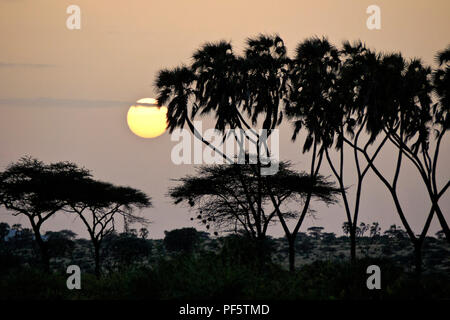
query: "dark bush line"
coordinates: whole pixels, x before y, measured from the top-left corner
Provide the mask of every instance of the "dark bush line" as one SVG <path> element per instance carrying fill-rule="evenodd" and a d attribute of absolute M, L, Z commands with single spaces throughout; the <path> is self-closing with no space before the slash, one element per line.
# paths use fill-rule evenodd
<path fill-rule="evenodd" d="M 206 300 L 237 299 L 250 300 L 255 299 L 284 300 L 302 299 L 323 300 L 346 299 L 450 299 L 450 283 L 448 275 L 436 274 L 423 275 L 420 280 L 414 274 L 406 273 L 390 261 L 377 259 L 360 260 L 355 264 L 343 262 L 318 261 L 302 267 L 293 274 L 273 264 L 257 269 L 252 265 L 232 264 L 224 263 L 220 255 L 208 254 L 201 257 L 195 257 L 191 255 L 179 255 L 171 260 L 161 260 L 153 267 L 130 267 L 120 272 L 113 272 L 98 280 L 94 274 L 82 274 L 82 289 L 70 291 L 65 287 L 66 275 L 60 272 L 49 274 L 26 266 L 0 276 L 0 299 L 77 300 L 106 299 L 195 299 Z M 366 285 L 366 267 L 371 264 L 378 264 L 383 271 L 382 282 L 382 290 L 367 290 Z"/>

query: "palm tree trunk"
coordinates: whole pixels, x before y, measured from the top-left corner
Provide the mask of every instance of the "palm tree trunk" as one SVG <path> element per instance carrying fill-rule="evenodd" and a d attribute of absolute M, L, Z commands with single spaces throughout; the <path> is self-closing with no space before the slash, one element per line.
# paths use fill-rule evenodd
<path fill-rule="evenodd" d="M 289 267 L 289 271 L 291 272 L 295 272 L 295 239 L 292 237 L 288 239 L 288 249 Z"/>
<path fill-rule="evenodd" d="M 356 260 L 356 229 L 352 227 L 350 229 L 350 234 L 351 256 L 351 262 L 355 262 Z"/>
<path fill-rule="evenodd" d="M 438 204 L 436 202 L 435 207 L 435 211 L 442 228 L 443 231 L 445 235 L 445 237 L 448 243 L 450 243 L 450 230 L 448 225 Z"/>
<path fill-rule="evenodd" d="M 414 243 L 414 253 L 415 267 L 415 271 L 418 276 L 420 276 L 422 272 L 422 249 L 423 241 L 419 240 Z"/>

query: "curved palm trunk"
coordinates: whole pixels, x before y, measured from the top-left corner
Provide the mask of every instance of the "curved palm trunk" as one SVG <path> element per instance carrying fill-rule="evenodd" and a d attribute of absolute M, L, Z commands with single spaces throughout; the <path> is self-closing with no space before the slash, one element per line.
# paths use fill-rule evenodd
<path fill-rule="evenodd" d="M 301 226 L 308 211 L 310 203 L 312 196 L 312 192 L 313 184 L 311 187 L 306 197 L 302 212 L 301 211 L 300 217 L 293 231 L 291 233 L 288 227 L 272 195 L 271 194 L 271 199 L 275 206 L 277 211 L 276 211 L 283 228 L 288 241 L 289 269 L 291 272 L 295 272 L 295 253 L 296 255 L 295 246 L 295 241 Z M 313 156 L 313 162 L 311 168 L 312 176 L 317 176 L 317 174 L 321 164 L 322 156 L 320 156 L 318 166 L 314 169 L 315 156 Z M 313 153 L 315 154 L 316 148 L 315 144 Z"/>
<path fill-rule="evenodd" d="M 440 208 L 436 202 L 435 207 L 435 211 L 442 228 L 443 231 L 445 235 L 445 237 L 448 243 L 450 243 L 450 230 L 445 218 Z"/>
<path fill-rule="evenodd" d="M 369 163 L 374 161 L 387 140 L 387 137 L 379 144 L 367 165 L 362 169 L 360 165 L 357 148 L 358 140 L 364 126 L 366 119 L 364 119 L 362 124 L 354 138 L 353 142 L 348 142 L 344 140 L 349 146 L 353 148 L 354 160 L 356 168 L 356 173 L 358 178 L 357 189 L 355 196 L 355 200 L 353 214 L 351 211 L 344 182 L 344 145 L 340 149 L 340 154 L 339 167 L 335 166 L 329 154 L 328 149 L 325 150 L 326 157 L 329 165 L 333 173 L 339 184 L 341 191 L 341 196 L 343 200 L 347 221 L 349 226 L 350 240 L 350 256 L 351 262 L 355 262 L 357 257 L 356 254 L 356 233 L 359 211 L 362 188 L 364 178 L 370 167 Z M 343 126 L 340 131 L 344 131 Z M 366 148 L 370 143 L 366 143 Z"/>
<path fill-rule="evenodd" d="M 317 176 L 322 163 L 323 155 L 323 151 L 317 156 L 317 141 L 314 141 L 313 150 L 310 173 L 311 178 L 311 182 L 310 189 L 308 192 L 300 217 L 293 231 L 290 236 L 292 243 L 290 246 L 290 265 L 292 262 L 292 266 L 289 267 L 292 272 L 295 271 L 295 240 L 297 236 L 301 226 L 308 211 L 312 196 L 313 188 L 313 181 Z"/>
<path fill-rule="evenodd" d="M 415 270 L 417 275 L 420 276 L 422 272 L 423 268 L 423 264 L 422 251 L 424 241 L 432 220 L 435 212 L 436 212 L 435 207 L 436 206 L 432 206 L 429 213 L 425 224 L 421 234 L 414 243 L 414 250 Z"/>

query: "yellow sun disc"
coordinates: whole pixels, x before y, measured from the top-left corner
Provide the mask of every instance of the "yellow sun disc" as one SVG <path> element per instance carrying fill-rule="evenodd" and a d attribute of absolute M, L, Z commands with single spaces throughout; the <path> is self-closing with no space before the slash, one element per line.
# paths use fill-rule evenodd
<path fill-rule="evenodd" d="M 164 106 L 160 107 L 157 106 L 157 100 L 150 98 L 145 98 L 137 101 L 136 104 L 130 107 L 127 114 L 127 122 L 131 131 L 138 136 L 144 138 L 154 138 L 159 136 L 164 133 L 167 127 L 166 119 L 167 113 L 167 107 Z"/>

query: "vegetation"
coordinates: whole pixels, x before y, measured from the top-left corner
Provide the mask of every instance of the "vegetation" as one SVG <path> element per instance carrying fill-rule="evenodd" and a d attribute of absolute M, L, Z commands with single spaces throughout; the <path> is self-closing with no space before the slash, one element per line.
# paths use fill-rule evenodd
<path fill-rule="evenodd" d="M 324 38 L 309 38 L 298 44 L 294 57 L 290 58 L 283 41 L 278 35 L 260 35 L 247 40 L 243 55 L 236 54 L 230 42 L 207 43 L 194 52 L 191 64 L 159 71 L 155 81 L 159 105 L 168 104 L 167 122 L 170 131 L 187 126 L 194 136 L 225 160 L 225 164 L 199 167 L 195 176 L 182 177 L 168 195 L 177 203 L 187 203 L 201 223 L 218 238 L 187 228 L 166 232 L 165 240 L 148 240 L 147 220 L 135 211 L 152 206 L 150 197 L 136 189 L 95 180 L 90 171 L 69 162 L 46 163 L 30 157 L 21 158 L 0 173 L 0 204 L 14 215 L 27 217 L 32 229 L 0 223 L 0 298 L 55 298 L 80 299 L 103 298 L 266 298 L 283 299 L 396 298 L 425 297 L 450 298 L 449 257 L 450 231 L 440 201 L 450 186 L 450 180 L 438 168 L 440 150 L 450 125 L 449 99 L 450 47 L 437 54 L 437 65 L 434 69 L 417 59 L 407 60 L 399 53 L 380 53 L 365 47 L 363 43 L 344 42 L 339 49 Z M 370 171 L 389 192 L 402 226 L 393 225 L 382 234 L 378 223 L 368 224 L 359 221 L 364 179 Z M 429 211 L 423 214 L 424 227 L 418 233 L 414 232 L 399 198 L 399 182 L 405 161 L 412 165 L 429 198 Z M 292 141 L 301 141 L 303 157 L 310 161 L 305 171 L 294 171 L 289 162 L 273 158 L 267 139 L 284 120 L 292 126 Z M 314 216 L 313 201 L 332 205 L 342 199 L 345 217 L 342 229 L 347 236 L 338 237 L 319 226 L 310 227 L 305 234 L 300 231 L 308 213 Z M 194 120 L 209 115 L 215 117 L 215 127 L 225 139 L 230 133 L 239 145 L 238 163 L 207 140 L 194 126 Z M 69 230 L 43 233 L 44 226 L 52 216 L 68 213 L 81 220 L 87 229 L 91 241 L 79 239 Z M 84 272 L 84 290 L 71 292 L 64 288 L 65 266 L 77 263 Z M 368 291 L 365 285 L 366 268 L 371 263 L 383 267 L 383 291 Z M 383 173 L 376 159 L 387 146 L 393 149 L 393 173 Z M 271 239 L 267 230 L 278 222 L 285 233 L 284 239 Z M 435 238 L 428 236 L 430 225 L 435 216 L 442 229 Z M 348 159 L 353 163 L 356 189 L 348 185 Z M 118 217 L 124 220 L 124 233 L 115 232 Z M 332 177 L 323 176 L 323 165 L 326 161 L 332 172 Z M 276 162 L 279 171 L 267 173 L 267 168 Z M 134 223 L 140 224 L 139 233 L 128 225 Z M 239 135 L 235 129 L 246 130 Z M 22 294 L 25 286 L 29 296 Z"/>
<path fill-rule="evenodd" d="M 445 240 L 428 237 L 425 241 L 429 253 L 424 255 L 425 271 L 419 280 L 409 266 L 414 258 L 413 251 L 407 238 L 398 227 L 393 226 L 377 237 L 360 236 L 358 251 L 362 257 L 354 265 L 348 262 L 350 242 L 349 237 L 339 237 L 323 232 L 319 227 L 311 229 L 311 235 L 300 233 L 296 244 L 298 251 L 296 272 L 288 272 L 288 250 L 285 239 L 267 238 L 265 247 L 266 261 L 260 260 L 262 247 L 249 240 L 246 236 L 233 235 L 213 238 L 192 228 L 187 228 L 169 231 L 163 240 L 145 240 L 132 233 L 112 234 L 104 238 L 104 248 L 102 256 L 104 263 L 104 273 L 99 280 L 95 275 L 95 261 L 90 253 L 91 247 L 89 240 L 73 238 L 64 231 L 54 233 L 54 244 L 58 243 L 69 250 L 56 251 L 50 260 L 52 273 L 48 274 L 35 267 L 40 261 L 33 241 L 24 242 L 21 233 L 10 233 L 0 249 L 0 299 L 225 299 L 271 299 L 275 300 L 306 299 L 361 299 L 450 298 L 450 269 L 449 248 Z M 65 283 L 67 276 L 65 267 L 71 264 L 78 264 L 82 269 L 82 290 L 67 290 Z M 380 265 L 382 272 L 382 290 L 368 290 L 365 284 L 367 279 L 366 268 L 372 264 Z"/>
<path fill-rule="evenodd" d="M 230 42 L 207 43 L 195 52 L 191 65 L 161 70 L 156 78 L 155 85 L 159 92 L 158 103 L 168 105 L 168 123 L 170 131 L 187 125 L 195 137 L 217 152 L 218 150 L 202 137 L 193 125 L 194 118 L 214 114 L 216 121 L 215 128 L 224 133 L 226 129 L 253 129 L 252 135 L 246 133 L 244 139 L 256 146 L 256 194 L 257 216 L 262 216 L 263 186 L 261 155 L 270 156 L 270 151 L 263 137 L 254 131 L 258 125 L 270 135 L 286 115 L 293 127 L 292 140 L 303 138 L 303 152 L 310 157 L 310 168 L 307 173 L 312 183 L 319 175 L 325 157 L 341 190 L 351 242 L 351 260 L 356 261 L 356 236 L 363 181 L 370 169 L 391 194 L 398 215 L 416 253 L 416 271 L 421 272 L 423 243 L 434 215 L 436 215 L 446 237 L 450 241 L 449 227 L 438 202 L 450 186 L 450 180 L 445 176 L 442 187 L 437 184 L 439 149 L 450 124 L 448 99 L 449 59 L 450 47 L 437 54 L 438 67 L 433 69 L 417 59 L 407 60 L 399 53 L 380 53 L 369 49 L 361 42 L 353 43 L 345 42 L 338 49 L 325 38 L 309 38 L 298 44 L 294 59 L 289 58 L 283 41 L 278 35 L 270 36 L 262 35 L 248 40 L 243 55 L 236 55 Z M 430 210 L 424 217 L 424 227 L 418 236 L 412 230 L 398 196 L 398 183 L 405 158 L 413 164 L 420 180 L 424 183 L 430 199 Z M 281 215 L 277 214 L 289 242 L 294 242 L 310 208 L 313 188 L 309 187 L 292 230 Z M 353 209 L 349 202 L 344 177 L 344 149 L 349 149 L 353 157 L 357 180 Z M 375 159 L 387 145 L 395 149 L 393 161 L 395 169 L 392 175 L 382 173 Z M 337 159 L 331 154 L 337 150 Z M 233 161 L 222 154 L 227 161 Z"/>
<path fill-rule="evenodd" d="M 254 164 L 239 164 L 204 166 L 198 168 L 196 175 L 180 179 L 181 184 L 171 189 L 169 195 L 175 199 L 175 204 L 185 200 L 191 207 L 195 207 L 198 213 L 197 219 L 209 229 L 211 225 L 215 227 L 215 233 L 222 232 L 244 232 L 249 239 L 259 240 L 263 243 L 270 225 L 280 222 L 285 230 L 289 241 L 290 270 L 295 271 L 295 247 L 293 239 L 288 229 L 286 221 L 290 219 L 298 219 L 300 212 L 290 208 L 287 204 L 298 203 L 311 196 L 328 204 L 336 203 L 336 194 L 340 192 L 324 177 L 317 175 L 311 183 L 313 178 L 304 173 L 299 173 L 291 169 L 290 162 L 281 162 L 277 173 L 261 178 L 258 174 L 258 166 Z"/>
<path fill-rule="evenodd" d="M 65 200 L 65 204 L 64 211 L 77 214 L 87 228 L 89 234 L 94 248 L 94 252 L 96 269 L 95 273 L 99 278 L 101 273 L 100 256 L 100 250 L 103 239 L 115 230 L 115 220 L 119 215 L 123 217 L 126 222 L 135 222 L 146 223 L 147 219 L 133 214 L 133 210 L 136 208 L 140 209 L 151 206 L 150 198 L 142 192 L 129 187 L 118 187 L 111 184 L 90 179 L 84 179 L 75 181 L 69 186 L 70 192 Z"/>
<path fill-rule="evenodd" d="M 23 215 L 27 217 L 31 225 L 35 240 L 40 250 L 42 262 L 44 269 L 49 270 L 49 254 L 47 246 L 41 235 L 42 224 L 59 211 L 61 211 L 66 204 L 64 200 L 67 195 L 67 186 L 72 185 L 76 181 L 90 175 L 86 170 L 78 168 L 74 163 L 63 162 L 47 165 L 40 161 L 29 157 L 24 157 L 16 163 L 10 165 L 0 176 L 0 203 L 4 205 L 7 209 L 13 211 L 13 215 Z"/>
<path fill-rule="evenodd" d="M 140 191 L 129 187 L 118 187 L 111 184 L 94 180 L 88 170 L 78 167 L 75 163 L 62 162 L 47 164 L 30 157 L 23 157 L 16 163 L 11 164 L 5 171 L 0 174 L 0 204 L 2 204 L 15 215 L 24 215 L 29 219 L 34 235 L 34 240 L 40 250 L 44 270 L 49 271 L 49 263 L 50 255 L 48 246 L 52 245 L 53 241 L 45 241 L 41 234 L 41 227 L 47 220 L 58 212 L 69 212 L 76 213 L 86 226 L 92 241 L 96 265 L 96 276 L 100 277 L 101 268 L 100 263 L 100 246 L 103 238 L 114 230 L 115 218 L 119 215 L 134 222 L 146 223 L 146 219 L 133 214 L 133 209 L 147 207 L 151 205 L 149 197 Z M 65 239 L 73 237 L 69 230 L 65 235 Z M 47 234 L 50 240 L 55 237 L 51 234 Z M 20 230 L 21 235 L 25 230 Z"/>

